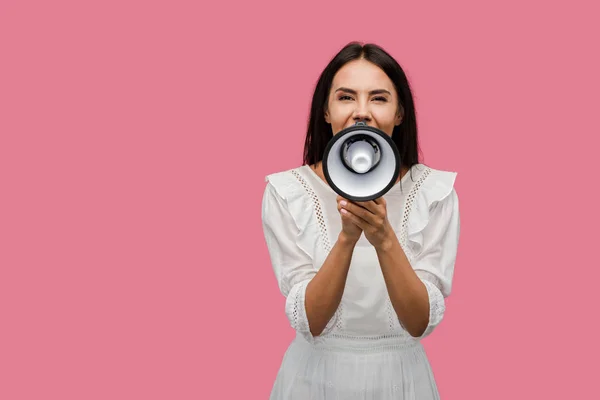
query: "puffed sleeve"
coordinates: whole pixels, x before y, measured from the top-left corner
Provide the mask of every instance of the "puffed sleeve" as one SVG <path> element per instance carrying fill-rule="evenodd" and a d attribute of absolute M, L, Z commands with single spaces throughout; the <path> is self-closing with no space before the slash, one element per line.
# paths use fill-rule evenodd
<path fill-rule="evenodd" d="M 262 201 L 262 220 L 263 230 L 272 266 L 280 291 L 286 299 L 285 306 L 285 313 L 293 329 L 302 334 L 311 343 L 314 339 L 311 333 L 308 319 L 306 314 L 305 301 L 306 286 L 317 273 L 310 256 L 298 246 L 295 239 L 299 230 L 287 206 L 286 200 L 280 195 L 271 182 L 267 182 Z M 335 315 L 330 321 L 321 335 L 330 330 L 334 324 Z"/>
<path fill-rule="evenodd" d="M 428 224 L 423 229 L 421 233 L 421 250 L 415 256 L 412 262 L 413 268 L 427 288 L 430 310 L 428 326 L 420 338 L 428 336 L 442 320 L 446 309 L 445 298 L 449 296 L 451 291 L 460 230 L 459 205 L 457 193 L 453 188 L 448 196 L 431 206 Z"/>

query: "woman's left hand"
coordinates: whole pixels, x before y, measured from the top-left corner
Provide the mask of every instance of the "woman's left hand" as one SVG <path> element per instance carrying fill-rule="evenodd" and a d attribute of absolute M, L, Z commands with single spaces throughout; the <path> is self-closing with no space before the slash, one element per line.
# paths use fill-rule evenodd
<path fill-rule="evenodd" d="M 394 234 L 395 234 L 388 220 L 386 202 L 383 197 L 366 202 L 353 202 L 338 196 L 338 202 L 340 202 L 342 217 L 347 218 L 353 222 L 362 229 L 365 236 L 372 245 L 377 248 L 382 248 L 390 243 Z"/>

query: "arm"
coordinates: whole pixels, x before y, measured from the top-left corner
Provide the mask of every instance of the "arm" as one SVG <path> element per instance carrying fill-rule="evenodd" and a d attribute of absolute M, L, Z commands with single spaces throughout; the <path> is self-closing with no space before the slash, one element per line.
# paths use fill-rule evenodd
<path fill-rule="evenodd" d="M 268 183 L 263 197 L 262 210 L 263 229 L 273 269 L 282 293 L 286 298 L 286 315 L 292 327 L 303 334 L 306 339 L 310 340 L 331 328 L 335 322 L 333 317 L 340 303 L 353 251 L 356 241 L 348 239 L 342 232 L 319 271 L 314 268 L 311 257 L 299 247 L 295 240 L 299 230 L 287 208 L 286 202 L 276 191 L 272 185 Z"/>
<path fill-rule="evenodd" d="M 343 293 L 350 265 L 352 255 L 356 242 L 347 238 L 342 232 L 319 271 L 307 285 L 306 294 L 306 310 L 312 336 L 317 336 L 321 334 L 339 306 Z"/>
<path fill-rule="evenodd" d="M 420 337 L 425 331 L 429 322 L 429 312 L 430 308 L 428 292 L 426 287 L 414 270 L 406 256 L 393 230 L 382 244 L 383 245 L 375 247 L 392 305 L 403 327 L 414 337 Z"/>
<path fill-rule="evenodd" d="M 412 336 L 422 338 L 428 336 L 442 320 L 445 312 L 445 298 L 450 294 L 458 245 L 460 227 L 458 198 L 455 189 L 449 195 L 431 207 L 429 222 L 421 232 L 422 244 L 410 264 L 395 235 L 389 237 L 377 250 L 382 270 L 386 280 L 391 300 L 400 322 Z"/>
<path fill-rule="evenodd" d="M 429 224 L 420 232 L 422 239 L 421 247 L 410 263 L 387 219 L 385 199 L 379 199 L 373 202 L 355 204 L 351 203 L 347 206 L 354 221 L 364 229 L 365 235 L 375 247 L 391 301 L 400 323 L 413 337 L 426 337 L 441 321 L 445 311 L 445 299 L 450 293 L 458 242 L 460 225 L 459 221 L 458 198 L 456 193 L 453 189 L 450 194 L 430 208 Z"/>

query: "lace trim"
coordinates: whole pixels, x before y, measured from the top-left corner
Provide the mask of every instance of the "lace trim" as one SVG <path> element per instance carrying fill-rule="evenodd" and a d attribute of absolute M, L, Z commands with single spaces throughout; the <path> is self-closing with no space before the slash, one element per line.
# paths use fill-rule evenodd
<path fill-rule="evenodd" d="M 321 242 L 326 252 L 330 252 L 332 247 L 329 237 L 323 213 L 319 199 L 309 184 L 300 174 L 296 169 L 290 171 L 307 192 L 312 200 L 321 235 Z M 335 327 L 341 331 L 343 327 L 343 321 L 342 316 L 344 307 L 342 299 L 333 317 L 335 320 Z"/>
<path fill-rule="evenodd" d="M 319 226 L 322 238 L 322 242 L 324 246 L 326 251 L 330 251 L 331 247 L 325 222 L 321 206 L 318 198 L 310 186 L 302 176 L 295 169 L 290 172 L 297 178 L 300 183 L 308 193 L 313 203 Z"/>
<path fill-rule="evenodd" d="M 307 318 L 304 312 L 304 300 L 302 295 L 305 284 L 303 284 L 303 287 L 299 288 L 296 292 L 294 297 L 292 314 L 294 323 L 293 322 L 293 327 L 297 330 L 303 332 L 309 332 L 309 327 L 307 323 Z"/>
<path fill-rule="evenodd" d="M 388 293 L 388 295 L 386 301 L 386 305 L 387 309 L 389 324 L 389 329 L 390 331 L 394 331 L 397 326 L 398 323 L 395 311 L 391 302 L 391 300 Z"/>
<path fill-rule="evenodd" d="M 407 197 L 404 210 L 403 215 L 400 234 L 400 242 L 403 248 L 404 246 L 405 248 L 407 239 L 408 233 L 407 229 L 410 213 L 412 209 L 415 197 L 426 178 L 428 177 L 431 172 L 431 170 L 428 166 L 423 172 L 417 181 L 412 187 L 410 192 Z"/>
<path fill-rule="evenodd" d="M 424 270 L 417 270 L 416 273 L 422 280 L 425 280 L 435 285 L 440 291 L 442 290 L 442 286 L 440 281 L 436 276 L 429 272 Z"/>
<path fill-rule="evenodd" d="M 442 294 L 436 286 L 432 283 L 428 281 L 424 281 L 428 293 L 431 310 L 430 309 L 429 323 L 427 328 L 422 337 L 425 337 L 429 335 L 437 325 L 439 325 L 443 318 L 445 313 L 445 303 L 444 298 Z"/>
<path fill-rule="evenodd" d="M 406 246 L 408 233 L 407 229 L 410 213 L 412 209 L 414 201 L 419 190 L 425 180 L 429 175 L 431 171 L 430 167 L 426 167 L 422 174 L 412 187 L 405 202 L 405 206 L 403 212 L 399 241 L 402 247 L 407 254 L 407 256 L 410 260 L 410 255 L 408 247 Z M 394 331 L 398 326 L 402 328 L 402 326 L 396 314 L 390 299 L 389 294 L 386 301 L 387 311 L 388 311 L 389 327 L 390 331 Z"/>
<path fill-rule="evenodd" d="M 370 353 L 402 349 L 415 348 L 419 341 L 405 332 L 400 332 L 387 335 L 369 336 L 356 336 L 341 334 L 330 334 L 325 337 L 319 337 L 314 341 L 313 346 L 325 351 L 346 351 Z"/>
<path fill-rule="evenodd" d="M 360 335 L 338 334 L 332 334 L 328 335 L 327 339 L 341 339 L 351 341 L 358 341 L 356 342 L 365 341 L 383 341 L 388 340 L 409 339 L 413 338 L 411 336 L 403 332 L 399 333 L 397 332 L 388 334 L 370 335 Z"/>
<path fill-rule="evenodd" d="M 343 304 L 343 300 L 341 300 L 339 304 L 338 308 L 335 313 L 334 318 L 336 318 L 336 322 L 335 327 L 336 325 L 337 330 L 341 331 L 343 327 L 343 323 L 341 315 L 342 317 L 344 307 Z"/>

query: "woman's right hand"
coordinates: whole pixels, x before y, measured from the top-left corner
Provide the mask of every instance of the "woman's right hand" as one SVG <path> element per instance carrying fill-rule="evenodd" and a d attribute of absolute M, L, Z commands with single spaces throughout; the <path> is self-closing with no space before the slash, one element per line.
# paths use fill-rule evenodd
<path fill-rule="evenodd" d="M 359 239 L 362 233 L 362 229 L 358 226 L 349 218 L 342 212 L 342 208 L 341 201 L 349 201 L 338 195 L 337 200 L 337 207 L 341 217 L 342 221 L 342 230 L 340 234 L 347 240 L 356 243 Z"/>

